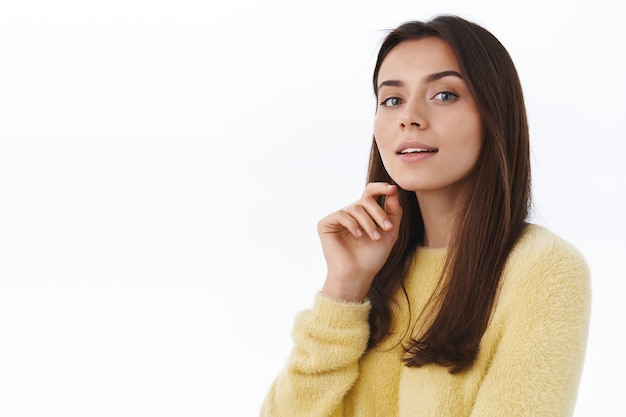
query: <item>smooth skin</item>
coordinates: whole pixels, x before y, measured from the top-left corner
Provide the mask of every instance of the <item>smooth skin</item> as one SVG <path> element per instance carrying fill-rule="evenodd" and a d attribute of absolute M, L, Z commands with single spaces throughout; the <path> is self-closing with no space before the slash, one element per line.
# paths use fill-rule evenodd
<path fill-rule="evenodd" d="M 366 297 L 374 277 L 386 260 L 398 236 L 402 211 L 398 198 L 397 187 L 386 183 L 369 183 L 359 201 L 324 218 L 318 224 L 318 231 L 327 265 L 327 276 L 322 291 L 326 295 L 338 301 L 361 302 Z M 377 203 L 377 197 L 386 196 L 384 209 Z"/>
<path fill-rule="evenodd" d="M 478 159 L 483 141 L 481 118 L 476 103 L 465 82 L 451 48 L 438 37 L 401 42 L 385 58 L 379 72 L 378 107 L 374 127 L 374 134 L 385 168 L 396 183 L 403 189 L 416 192 L 425 227 L 425 246 L 446 247 L 449 243 L 457 210 L 465 192 L 470 186 L 470 174 Z M 328 270 L 322 293 L 338 301 L 361 302 L 366 297 L 374 277 L 386 260 L 397 238 L 402 212 L 398 199 L 398 187 L 385 183 L 369 183 L 359 200 L 347 207 L 329 215 L 318 223 L 318 230 Z M 376 201 L 381 196 L 385 196 L 385 208 L 381 208 Z"/>

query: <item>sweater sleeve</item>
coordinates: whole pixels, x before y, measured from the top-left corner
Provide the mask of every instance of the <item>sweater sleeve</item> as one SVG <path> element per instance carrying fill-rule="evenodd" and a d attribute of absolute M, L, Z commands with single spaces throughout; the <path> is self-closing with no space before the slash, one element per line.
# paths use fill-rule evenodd
<path fill-rule="evenodd" d="M 362 304 L 336 302 L 320 293 L 316 297 L 312 309 L 301 313 L 297 316 L 292 334 L 294 345 L 286 366 L 274 382 L 261 409 L 261 417 L 339 417 L 343 414 L 341 405 L 344 397 L 358 378 L 359 370 L 358 361 L 365 351 L 369 335 L 368 317 L 371 306 L 368 301 Z"/>
<path fill-rule="evenodd" d="M 515 278 L 504 284 L 498 303 L 506 305 L 500 342 L 478 392 L 471 417 L 524 416 L 542 417 L 555 416 L 571 416 L 573 412 L 586 348 L 590 309 L 590 284 L 588 267 L 581 255 L 568 244 L 555 237 L 552 241 L 542 242 L 522 253 L 515 254 L 511 267 L 515 269 Z"/>

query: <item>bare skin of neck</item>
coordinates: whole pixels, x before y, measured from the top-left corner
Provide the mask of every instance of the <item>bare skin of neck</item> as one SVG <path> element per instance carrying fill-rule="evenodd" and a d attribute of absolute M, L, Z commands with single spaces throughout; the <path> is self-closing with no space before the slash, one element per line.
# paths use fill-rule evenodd
<path fill-rule="evenodd" d="M 459 193 L 449 193 L 441 191 L 418 191 L 416 194 L 420 208 L 424 224 L 424 246 L 435 248 L 444 248 L 449 246 L 457 212 L 460 202 Z"/>

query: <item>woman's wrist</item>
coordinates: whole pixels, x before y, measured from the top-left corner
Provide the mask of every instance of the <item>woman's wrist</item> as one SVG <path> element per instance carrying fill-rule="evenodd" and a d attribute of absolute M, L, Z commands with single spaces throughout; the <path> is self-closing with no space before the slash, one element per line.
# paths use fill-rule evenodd
<path fill-rule="evenodd" d="M 340 302 L 358 303 L 362 303 L 367 296 L 369 289 L 369 285 L 365 285 L 364 283 L 353 280 L 347 281 L 334 279 L 327 277 L 321 292 L 326 296 Z"/>

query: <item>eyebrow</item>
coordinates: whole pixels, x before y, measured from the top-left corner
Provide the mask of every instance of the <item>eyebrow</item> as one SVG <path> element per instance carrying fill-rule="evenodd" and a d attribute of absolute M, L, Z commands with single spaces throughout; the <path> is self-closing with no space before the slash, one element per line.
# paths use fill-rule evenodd
<path fill-rule="evenodd" d="M 464 81 L 464 77 L 458 72 L 453 70 L 447 70 L 431 74 L 425 77 L 424 81 L 427 83 L 431 83 L 438 80 L 449 76 L 453 76 L 458 78 Z M 378 87 L 380 89 L 385 86 L 392 87 L 400 87 L 404 86 L 404 82 L 400 80 L 385 80 L 380 83 Z"/>

